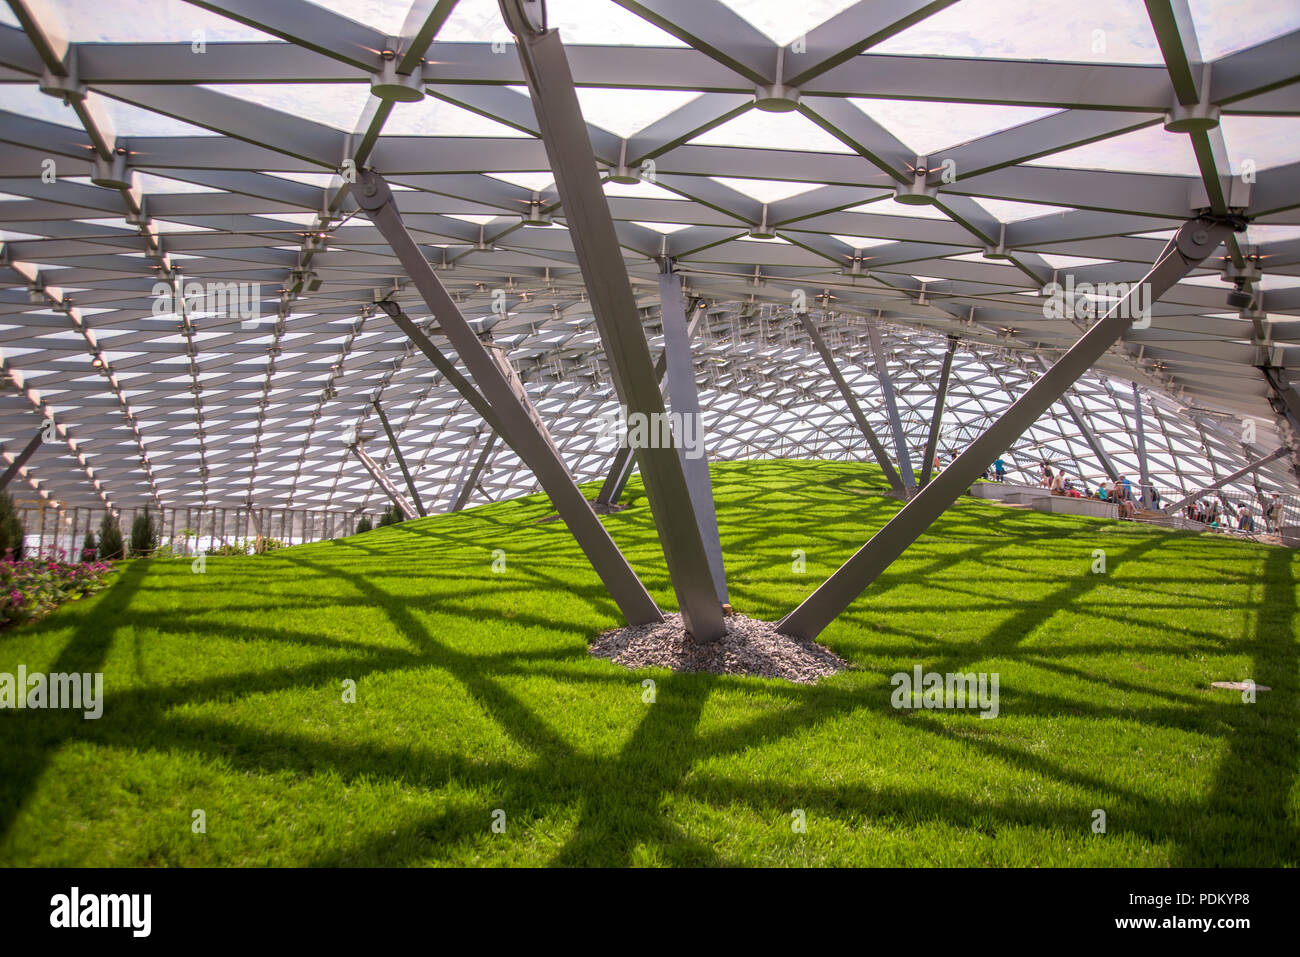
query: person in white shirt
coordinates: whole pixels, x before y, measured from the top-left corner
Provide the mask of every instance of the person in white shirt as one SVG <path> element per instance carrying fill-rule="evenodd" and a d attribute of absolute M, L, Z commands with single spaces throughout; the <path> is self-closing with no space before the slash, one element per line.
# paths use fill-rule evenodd
<path fill-rule="evenodd" d="M 1282 515 L 1282 503 L 1279 495 L 1275 494 L 1265 510 L 1264 515 L 1266 524 L 1266 528 L 1270 531 L 1277 531 L 1280 527 Z"/>

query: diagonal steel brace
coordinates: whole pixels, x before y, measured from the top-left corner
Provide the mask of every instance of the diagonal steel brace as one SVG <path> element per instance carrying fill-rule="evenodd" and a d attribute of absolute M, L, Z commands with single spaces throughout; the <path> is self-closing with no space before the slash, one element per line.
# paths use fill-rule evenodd
<path fill-rule="evenodd" d="M 403 323 L 400 309 L 389 315 L 406 332 L 532 471 L 630 624 L 656 623 L 664 620 L 661 612 L 573 480 L 551 444 L 539 430 L 528 409 L 460 311 L 402 221 L 387 182 L 372 170 L 358 171 L 355 198 L 392 249 L 447 338 L 480 389 L 472 387 L 449 363 L 408 317 Z"/>
<path fill-rule="evenodd" d="M 1133 321 L 1133 302 L 1140 302 L 1143 285 L 1150 290 L 1148 305 L 1159 299 L 1234 232 L 1245 228 L 1245 221 L 1237 217 L 1203 216 L 1185 223 L 1171 239 L 1144 278 L 1082 337 L 982 434 L 811 595 L 778 624 L 781 634 L 812 640 L 912 544 L 963 492 L 997 456 L 1027 429 L 1128 331 Z"/>
<path fill-rule="evenodd" d="M 506 24 L 515 35 L 523 71 L 573 243 L 616 390 L 629 415 L 645 416 L 649 422 L 664 421 L 665 409 L 620 246 L 599 177 L 597 163 L 578 100 L 564 47 L 557 31 L 544 28 L 544 4 L 522 0 L 500 0 Z M 637 449 L 636 456 L 685 628 L 700 642 L 713 641 L 726 633 L 726 626 L 677 447 Z"/>

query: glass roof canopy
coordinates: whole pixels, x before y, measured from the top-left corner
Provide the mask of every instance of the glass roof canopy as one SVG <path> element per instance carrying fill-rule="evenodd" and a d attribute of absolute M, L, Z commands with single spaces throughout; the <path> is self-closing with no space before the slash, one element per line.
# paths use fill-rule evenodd
<path fill-rule="evenodd" d="M 708 312 L 696 339 L 696 368 L 714 457 L 864 455 L 862 438 L 790 306 L 802 294 L 886 445 L 890 429 L 865 331 L 878 322 L 915 460 L 924 441 L 947 335 L 960 338 L 939 447 L 957 452 L 1087 327 L 1044 312 L 1044 285 L 1138 281 L 1177 226 L 1203 208 L 1245 210 L 1251 226 L 1153 307 L 1150 327 L 1133 330 L 1073 391 L 1075 415 L 1059 402 L 1006 457 L 1026 469 L 1044 457 L 1091 479 L 1103 473 L 1084 426 L 1123 471 L 1136 475 L 1132 381 L 1141 388 L 1150 472 L 1162 489 L 1190 491 L 1286 443 L 1295 448 L 1300 319 L 1300 6 L 1247 2 L 1171 2 L 1168 21 L 1153 22 L 1140 1 L 815 3 L 550 0 L 549 19 L 565 40 L 593 146 L 605 169 L 638 177 L 605 186 L 652 347 L 660 348 L 655 257 L 668 255 Z M 382 402 L 430 510 L 448 506 L 483 424 L 372 303 L 390 291 L 416 319 L 428 316 L 380 236 L 356 210 L 340 172 L 346 160 L 377 168 L 394 184 L 401 213 L 467 314 L 504 346 L 579 481 L 602 476 L 610 463 L 594 419 L 616 403 L 519 64 L 495 0 L 19 2 L 0 14 L 0 364 L 0 457 L 11 462 L 48 416 L 58 431 L 23 469 L 24 495 L 70 504 L 377 509 L 386 499 L 342 440 L 356 426 L 375 457 L 396 474 L 370 400 Z M 175 309 L 158 295 L 159 282 L 254 298 L 256 321 L 200 300 Z M 419 102 L 385 102 L 370 92 L 388 50 L 407 73 L 419 65 Z M 503 447 L 481 487 L 492 498 L 533 489 L 531 474 Z M 1265 489 L 1297 489 L 1295 455 L 1260 471 Z M 795 86 L 779 113 L 756 108 L 756 87 Z M 1230 307 L 1226 277 L 1245 277 L 1254 305 Z M 1176 133 L 1168 118 L 1198 111 L 1219 121 Z M 928 172 L 918 203 L 902 202 L 919 168 Z M 549 228 L 522 224 L 533 208 L 550 214 Z M 507 314 L 493 312 L 494 290 L 505 290 Z"/>

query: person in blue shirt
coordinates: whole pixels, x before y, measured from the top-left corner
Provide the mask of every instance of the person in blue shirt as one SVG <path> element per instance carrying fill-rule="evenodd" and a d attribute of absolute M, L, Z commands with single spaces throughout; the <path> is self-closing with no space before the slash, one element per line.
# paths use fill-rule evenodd
<path fill-rule="evenodd" d="M 1000 457 L 994 462 L 995 476 L 997 482 L 1005 482 L 1005 463 Z"/>
<path fill-rule="evenodd" d="M 1132 501 L 1134 500 L 1132 483 L 1127 476 L 1121 476 L 1121 482 L 1123 486 L 1123 496 L 1126 501 Z"/>

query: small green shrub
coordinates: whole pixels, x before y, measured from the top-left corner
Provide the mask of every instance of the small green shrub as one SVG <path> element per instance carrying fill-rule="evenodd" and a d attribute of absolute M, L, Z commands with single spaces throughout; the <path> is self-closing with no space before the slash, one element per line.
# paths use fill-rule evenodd
<path fill-rule="evenodd" d="M 384 512 L 378 523 L 378 527 L 383 527 L 399 523 L 405 520 L 403 515 L 399 508 L 395 505 L 390 505 Z"/>
<path fill-rule="evenodd" d="M 82 562 L 90 562 L 95 560 L 97 553 L 97 545 L 93 532 L 87 531 L 83 544 L 81 558 Z"/>
<path fill-rule="evenodd" d="M 130 539 L 130 551 L 133 556 L 147 556 L 152 553 L 157 543 L 157 527 L 147 508 L 137 516 L 132 524 Z"/>
<path fill-rule="evenodd" d="M 372 525 L 369 517 L 364 516 L 357 522 L 356 534 L 360 534 L 364 532 L 368 532 L 372 530 Z"/>
<path fill-rule="evenodd" d="M 117 518 L 106 512 L 101 522 L 99 533 L 99 560 L 108 561 L 124 558 L 124 544 Z"/>
<path fill-rule="evenodd" d="M 285 547 L 285 543 L 281 540 L 262 536 L 246 539 L 237 538 L 214 545 L 207 553 L 210 556 L 224 557 L 241 556 L 252 554 L 261 554 Z"/>
<path fill-rule="evenodd" d="M 24 546 L 24 530 L 10 495 L 6 493 L 0 493 L 0 556 L 12 550 L 11 558 L 15 561 L 21 560 Z"/>

